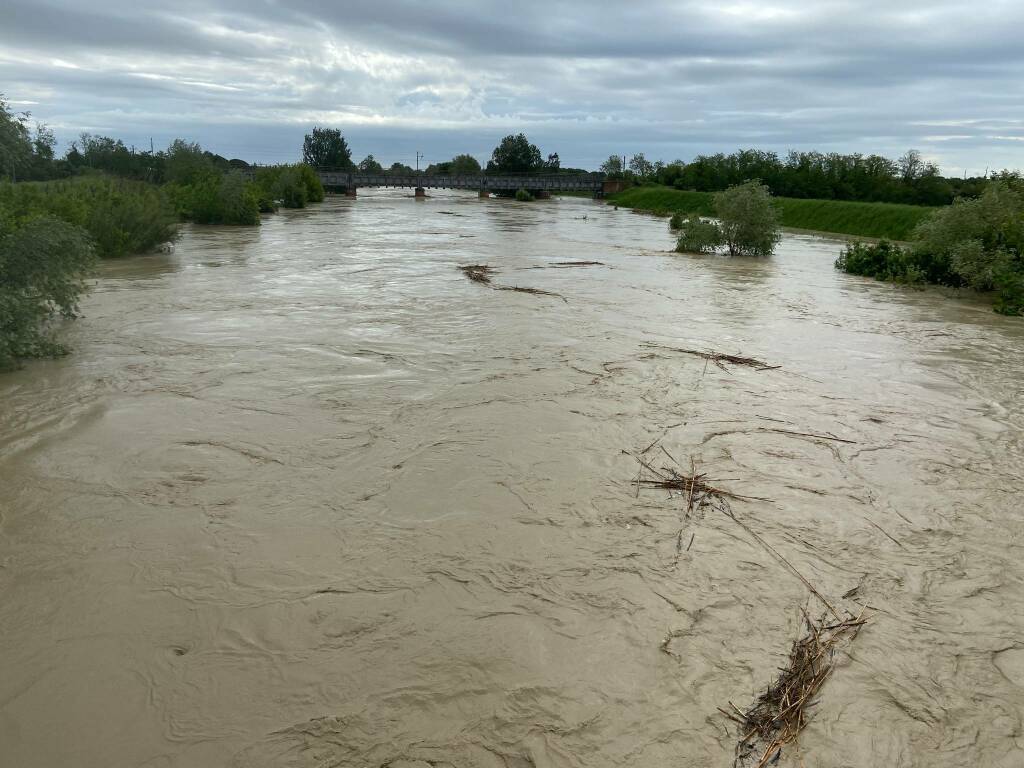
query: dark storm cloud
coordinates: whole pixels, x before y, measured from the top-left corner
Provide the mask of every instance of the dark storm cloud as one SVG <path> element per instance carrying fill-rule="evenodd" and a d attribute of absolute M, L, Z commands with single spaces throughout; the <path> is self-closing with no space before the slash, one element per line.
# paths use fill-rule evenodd
<path fill-rule="evenodd" d="M 67 0 L 0 0 L 0 90 L 69 139 L 82 129 L 120 135 L 137 145 L 185 134 L 225 154 L 267 161 L 294 158 L 302 133 L 315 121 L 343 126 L 358 153 L 401 160 L 423 148 L 434 161 L 463 150 L 484 156 L 503 133 L 523 129 L 547 151 L 559 151 L 565 162 L 593 166 L 609 154 L 639 151 L 667 159 L 746 146 L 896 153 L 915 145 L 951 170 L 1024 165 L 1024 58 L 1019 41 L 1024 5 L 1018 2 L 803 2 L 640 2 L 634 3 L 377 0 L 371 3 L 253 0 L 216 0 L 158 5 L 118 0 L 93 5 Z"/>

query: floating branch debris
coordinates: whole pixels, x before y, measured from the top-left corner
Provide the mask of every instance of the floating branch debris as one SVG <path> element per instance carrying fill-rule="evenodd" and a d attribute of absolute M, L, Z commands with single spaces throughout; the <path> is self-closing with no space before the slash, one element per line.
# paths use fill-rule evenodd
<path fill-rule="evenodd" d="M 457 267 L 461 271 L 472 281 L 489 285 L 491 282 L 491 277 L 495 271 L 493 268 L 487 265 L 466 265 Z"/>
<path fill-rule="evenodd" d="M 644 342 L 643 347 L 661 349 L 696 356 L 713 363 L 722 370 L 726 370 L 725 363 L 755 368 L 757 370 L 774 370 L 782 367 L 778 365 L 772 365 L 759 359 L 710 351 L 704 351 L 671 347 L 663 345 Z"/>
<path fill-rule="evenodd" d="M 561 268 L 584 267 L 591 266 L 604 265 L 603 262 L 595 261 L 567 261 L 563 262 L 553 262 L 549 263 L 549 267 Z"/>
<path fill-rule="evenodd" d="M 804 612 L 807 630 L 803 637 L 795 640 L 790 651 L 788 664 L 746 712 L 742 712 L 730 701 L 731 712 L 718 708 L 721 713 L 741 726 L 741 736 L 737 746 L 737 761 L 763 768 L 778 758 L 783 747 L 795 740 L 808 721 L 807 710 L 834 668 L 836 648 L 841 641 L 852 642 L 866 621 L 862 612 L 860 616 L 829 623 L 825 616 L 815 622 Z"/>
<path fill-rule="evenodd" d="M 536 288 L 513 286 L 496 286 L 492 284 L 492 276 L 496 273 L 495 269 L 487 265 L 464 265 L 457 268 L 472 281 L 488 286 L 495 290 L 508 291 L 556 297 L 561 299 L 567 303 L 567 299 L 560 294 Z"/>
<path fill-rule="evenodd" d="M 519 287 L 513 286 L 507 287 L 503 286 L 499 286 L 494 289 L 504 291 L 512 291 L 537 295 L 545 295 L 559 298 L 567 302 L 564 296 L 560 294 L 540 289 L 525 287 Z"/>

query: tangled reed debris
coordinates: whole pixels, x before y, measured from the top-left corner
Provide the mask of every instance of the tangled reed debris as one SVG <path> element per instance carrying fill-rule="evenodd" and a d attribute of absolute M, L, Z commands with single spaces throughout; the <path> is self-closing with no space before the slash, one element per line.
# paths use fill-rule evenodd
<path fill-rule="evenodd" d="M 759 371 L 780 369 L 780 365 L 773 365 L 755 358 L 733 355 L 711 351 L 703 351 L 665 346 L 660 344 L 644 343 L 643 347 L 661 349 L 700 357 L 713 363 L 723 371 L 727 370 L 724 363 L 751 367 Z"/>
<path fill-rule="evenodd" d="M 781 670 L 779 675 L 744 713 L 729 701 L 733 713 L 718 707 L 720 712 L 741 726 L 741 737 L 737 746 L 737 763 L 751 763 L 758 768 L 763 768 L 778 757 L 783 747 L 796 739 L 808 721 L 806 710 L 834 668 L 836 647 L 843 640 L 852 641 L 866 621 L 864 614 L 829 623 L 825 616 L 814 622 L 804 611 L 807 630 L 805 634 L 793 642 L 787 666 Z"/>
<path fill-rule="evenodd" d="M 740 495 L 710 484 L 706 480 L 708 474 L 696 472 L 694 463 L 691 457 L 689 472 L 681 472 L 673 467 L 665 466 L 657 468 L 640 457 L 654 446 L 652 444 L 638 455 L 625 450 L 621 452 L 632 457 L 640 464 L 640 471 L 634 481 L 638 490 L 642 487 L 662 488 L 686 497 L 686 516 L 715 499 L 727 499 L 771 501 L 758 497 Z M 661 446 L 666 456 L 678 465 L 677 461 Z M 645 469 L 653 477 L 644 476 Z"/>
<path fill-rule="evenodd" d="M 816 622 L 803 610 L 806 632 L 793 642 L 786 667 L 744 713 L 730 701 L 731 712 L 719 707 L 719 712 L 740 725 L 735 766 L 764 768 L 778 759 L 784 746 L 796 740 L 808 721 L 807 711 L 834 668 L 837 648 L 840 644 L 852 642 L 866 622 L 864 610 L 857 617 L 847 611 L 844 615 L 774 547 L 735 514 L 728 499 L 769 500 L 736 494 L 709 484 L 706 473 L 697 473 L 691 457 L 689 474 L 668 466 L 657 468 L 642 457 L 660 443 L 660 437 L 637 454 L 622 450 L 641 465 L 635 481 L 638 495 L 642 486 L 663 488 L 687 497 L 685 518 L 706 504 L 711 503 L 740 526 L 793 573 L 828 610 Z M 671 648 L 672 640 L 683 635 L 680 630 L 668 632 L 661 645 L 661 651 L 678 658 Z M 683 527 L 676 536 L 677 561 L 683 549 Z M 663 446 L 658 447 L 676 465 L 680 465 Z M 693 543 L 695 532 L 686 547 L 688 552 Z M 850 590 L 843 598 L 851 596 L 857 590 Z"/>

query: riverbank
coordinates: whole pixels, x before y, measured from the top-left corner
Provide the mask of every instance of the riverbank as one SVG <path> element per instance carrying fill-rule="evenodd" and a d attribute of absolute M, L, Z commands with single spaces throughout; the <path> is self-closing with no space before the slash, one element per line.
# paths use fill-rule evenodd
<path fill-rule="evenodd" d="M 906 241 L 915 227 L 937 209 L 929 207 L 882 203 L 874 203 L 777 197 L 773 199 L 780 208 L 782 226 L 814 232 Z M 662 186 L 645 186 L 632 188 L 608 197 L 608 202 L 618 206 L 660 215 L 667 215 L 678 212 L 692 213 L 713 216 L 713 193 L 679 190 Z"/>

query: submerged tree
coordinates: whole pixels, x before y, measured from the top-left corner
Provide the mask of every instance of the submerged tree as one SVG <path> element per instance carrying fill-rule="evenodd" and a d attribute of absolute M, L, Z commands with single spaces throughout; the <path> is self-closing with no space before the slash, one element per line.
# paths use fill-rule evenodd
<path fill-rule="evenodd" d="M 714 208 L 718 221 L 705 219 L 696 214 L 677 214 L 672 218 L 670 226 L 679 232 L 676 250 L 682 252 L 711 253 L 721 245 L 727 246 L 730 256 L 770 256 L 781 237 L 778 220 L 779 216 L 766 186 L 755 181 L 732 187 L 714 196 Z"/>
<path fill-rule="evenodd" d="M 779 225 L 779 214 L 771 199 L 771 194 L 766 186 L 755 180 L 728 189 L 715 195 L 714 202 L 716 215 L 719 219 L 723 241 L 732 256 L 770 256 L 781 237 Z"/>
<path fill-rule="evenodd" d="M 311 133 L 305 135 L 303 146 L 303 162 L 309 165 L 343 169 L 349 169 L 353 167 L 350 150 L 346 141 L 338 129 L 314 127 Z"/>

